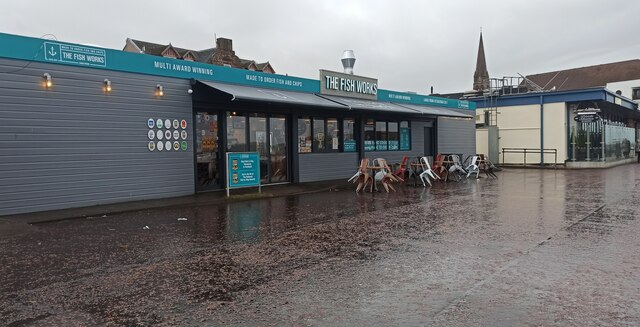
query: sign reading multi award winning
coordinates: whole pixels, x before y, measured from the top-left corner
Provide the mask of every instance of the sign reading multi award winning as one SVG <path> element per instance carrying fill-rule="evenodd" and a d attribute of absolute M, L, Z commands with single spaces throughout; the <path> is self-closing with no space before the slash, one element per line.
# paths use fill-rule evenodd
<path fill-rule="evenodd" d="M 228 152 L 226 160 L 227 174 L 227 196 L 229 196 L 229 190 L 234 188 L 259 187 L 259 191 L 261 192 L 260 176 L 260 158 L 258 152 Z"/>

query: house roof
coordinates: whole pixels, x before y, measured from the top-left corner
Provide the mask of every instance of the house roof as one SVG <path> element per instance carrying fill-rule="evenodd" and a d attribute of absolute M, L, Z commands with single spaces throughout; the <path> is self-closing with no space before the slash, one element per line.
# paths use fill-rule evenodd
<path fill-rule="evenodd" d="M 603 87 L 612 82 L 640 79 L 640 59 L 631 60 L 604 64 L 570 69 L 537 74 L 527 76 L 527 78 L 546 90 L 550 90 L 554 88 L 558 91 L 582 89 L 593 87 Z"/>

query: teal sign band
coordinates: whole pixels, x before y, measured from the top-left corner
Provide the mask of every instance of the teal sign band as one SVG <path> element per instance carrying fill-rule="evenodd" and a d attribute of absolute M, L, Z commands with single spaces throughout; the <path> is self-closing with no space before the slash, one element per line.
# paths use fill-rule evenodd
<path fill-rule="evenodd" d="M 409 150 L 411 149 L 410 144 L 410 129 L 408 128 L 400 128 L 400 150 Z"/>
<path fill-rule="evenodd" d="M 185 79 L 197 79 L 259 87 L 263 87 L 310 93 L 320 93 L 320 81 L 310 79 L 258 72 L 202 63 L 109 49 L 8 34 L 0 33 L 0 57 L 14 59 L 68 65 L 169 77 Z M 475 110 L 476 105 L 472 102 L 377 89 L 377 97 L 378 101 L 406 103 L 461 109 Z"/>
<path fill-rule="evenodd" d="M 380 89 L 378 89 L 378 101 L 405 103 L 451 108 L 458 109 L 476 110 L 476 103 L 463 100 L 459 100 L 442 98 L 409 93 L 398 92 Z"/>
<path fill-rule="evenodd" d="M 21 36 L 0 33 L 0 57 L 15 59 L 86 67 L 187 79 L 197 79 L 214 81 L 303 92 L 319 93 L 320 88 L 319 81 L 315 80 L 259 72 L 201 63 L 122 51 Z"/>
<path fill-rule="evenodd" d="M 255 187 L 260 186 L 260 158 L 258 153 L 227 153 L 227 158 L 228 188 Z"/>

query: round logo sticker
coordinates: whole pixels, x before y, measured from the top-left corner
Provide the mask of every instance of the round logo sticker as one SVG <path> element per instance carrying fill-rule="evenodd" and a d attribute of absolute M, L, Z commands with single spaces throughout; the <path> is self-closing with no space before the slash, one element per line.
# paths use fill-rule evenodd
<path fill-rule="evenodd" d="M 181 144 L 181 149 L 184 151 L 188 150 L 187 149 L 187 143 L 186 141 L 182 141 Z"/>
<path fill-rule="evenodd" d="M 147 124 L 148 122 L 148 128 L 154 128 L 155 124 L 155 122 L 153 118 L 149 118 Z"/>
<path fill-rule="evenodd" d="M 165 133 L 165 138 L 167 139 L 171 139 L 172 135 L 171 131 L 170 130 L 166 130 Z"/>
<path fill-rule="evenodd" d="M 165 148 L 167 151 L 171 150 L 171 146 L 172 146 L 170 141 L 166 141 L 165 144 Z"/>
<path fill-rule="evenodd" d="M 148 144 L 148 150 L 150 151 L 154 151 L 156 146 L 155 147 L 155 143 L 152 141 L 151 140 Z"/>
<path fill-rule="evenodd" d="M 163 123 L 162 119 L 157 119 L 156 124 L 157 128 L 163 128 Z"/>
<path fill-rule="evenodd" d="M 185 120 L 181 120 L 181 121 L 180 125 L 182 129 L 186 129 L 187 127 L 187 121 Z"/>
<path fill-rule="evenodd" d="M 181 138 L 182 140 L 186 140 L 187 138 L 187 132 L 186 130 L 182 130 L 180 133 Z"/>
<path fill-rule="evenodd" d="M 180 145 L 178 141 L 174 141 L 173 144 L 173 148 L 176 152 L 177 151 L 180 149 Z"/>
<path fill-rule="evenodd" d="M 204 117 L 205 121 L 209 122 L 208 121 L 210 120 L 210 118 L 208 114 L 205 114 Z"/>
<path fill-rule="evenodd" d="M 148 132 L 148 136 L 149 140 L 153 140 L 155 138 L 155 134 L 154 130 L 149 130 Z"/>
<path fill-rule="evenodd" d="M 164 135 L 162 131 L 163 130 L 158 130 L 157 133 L 156 138 L 157 136 L 157 139 L 161 140 L 163 139 L 163 135 Z"/>
<path fill-rule="evenodd" d="M 176 119 L 174 119 L 172 123 L 173 123 L 172 125 L 174 129 L 178 129 L 179 127 L 179 121 Z"/>
<path fill-rule="evenodd" d="M 178 130 L 174 130 L 173 133 L 173 138 L 176 140 L 178 140 L 180 136 L 180 132 Z"/>
<path fill-rule="evenodd" d="M 168 119 L 166 119 L 164 123 L 164 127 L 167 128 L 171 128 L 171 121 Z"/>
<path fill-rule="evenodd" d="M 158 141 L 157 144 L 157 146 L 156 146 L 158 150 L 158 151 L 162 151 L 164 148 L 164 143 L 162 141 Z"/>

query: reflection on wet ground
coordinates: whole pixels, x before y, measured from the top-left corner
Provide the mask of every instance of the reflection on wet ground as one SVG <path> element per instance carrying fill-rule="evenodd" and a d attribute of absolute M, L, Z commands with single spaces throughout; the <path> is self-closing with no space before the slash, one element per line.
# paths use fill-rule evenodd
<path fill-rule="evenodd" d="M 567 325 L 635 324 L 640 321 L 640 283 L 636 277 L 640 267 L 639 223 L 640 169 L 635 164 L 604 170 L 505 170 L 495 179 L 466 180 L 460 183 L 438 183 L 432 188 L 400 187 L 397 193 L 355 194 L 348 184 L 341 190 L 216 205 L 151 210 L 20 227 L 4 223 L 0 241 L 0 324 L 7 325 L 209 325 L 214 324 L 237 325 L 420 325 Z"/>

